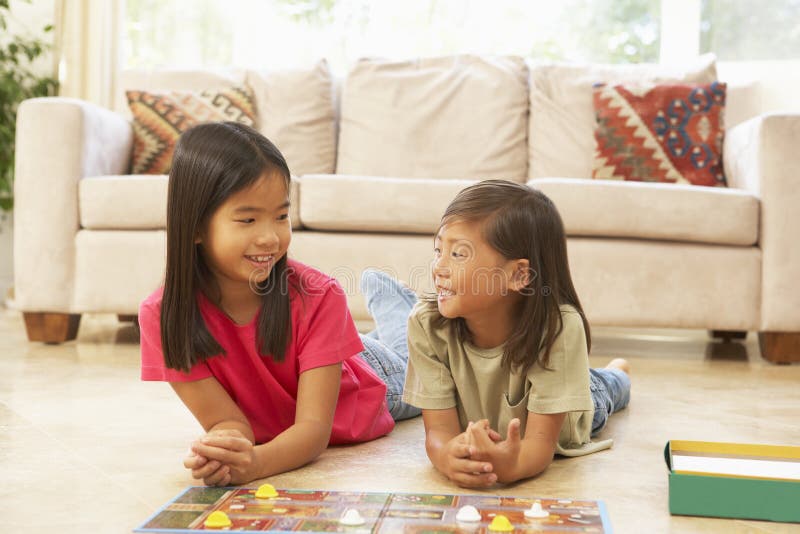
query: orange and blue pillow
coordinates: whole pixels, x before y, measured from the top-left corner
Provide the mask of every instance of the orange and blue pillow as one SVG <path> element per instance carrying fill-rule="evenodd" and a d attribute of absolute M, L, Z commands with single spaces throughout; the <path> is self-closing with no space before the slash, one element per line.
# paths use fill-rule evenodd
<path fill-rule="evenodd" d="M 168 92 L 158 93 L 143 91 L 127 91 L 126 94 L 133 119 L 134 143 L 131 173 L 136 174 L 167 174 L 170 168 L 175 145 L 180 134 L 197 124 L 206 122 L 227 121 L 234 121 L 255 127 L 256 117 L 253 94 L 247 87 L 231 87 L 222 89 L 199 92 Z"/>
<path fill-rule="evenodd" d="M 593 89 L 594 107 L 597 121 L 595 136 L 597 143 L 593 165 L 593 178 L 656 182 L 687 183 L 706 186 L 726 186 L 722 160 L 722 151 L 724 131 L 723 118 L 726 96 L 726 83 L 714 82 L 709 84 L 666 84 L 645 86 L 596 84 Z"/>

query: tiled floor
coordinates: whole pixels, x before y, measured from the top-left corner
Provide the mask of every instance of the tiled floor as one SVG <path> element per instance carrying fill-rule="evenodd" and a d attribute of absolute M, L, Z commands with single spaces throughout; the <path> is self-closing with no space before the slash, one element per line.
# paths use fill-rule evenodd
<path fill-rule="evenodd" d="M 138 341 L 134 328 L 117 323 L 114 316 L 84 316 L 78 341 L 54 347 L 26 342 L 20 314 L 0 308 L 0 426 L 0 532 L 127 533 L 187 485 L 193 484 L 180 463 L 189 443 L 201 431 L 167 385 L 138 381 Z M 633 365 L 633 396 L 629 409 L 613 417 L 604 435 L 616 438 L 614 449 L 582 458 L 556 460 L 541 477 L 509 487 L 495 488 L 496 493 L 526 496 L 579 497 L 605 500 L 616 533 L 702 532 L 800 532 L 800 525 L 669 516 L 667 505 L 667 474 L 662 452 L 667 439 L 695 439 L 800 445 L 800 366 L 773 366 L 761 360 L 752 333 L 746 344 L 727 346 L 709 343 L 704 332 L 634 332 L 627 330 L 596 329 L 592 363 L 600 367 L 612 356 L 627 356 Z M 329 449 L 311 466 L 270 479 L 277 487 L 392 491 L 459 492 L 430 467 L 424 451 L 421 419 L 400 424 L 390 436 L 364 445 Z"/>

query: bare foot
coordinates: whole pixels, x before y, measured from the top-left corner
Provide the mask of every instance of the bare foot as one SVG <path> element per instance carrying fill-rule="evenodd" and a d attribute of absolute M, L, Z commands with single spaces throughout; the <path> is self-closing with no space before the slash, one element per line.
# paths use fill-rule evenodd
<path fill-rule="evenodd" d="M 626 373 L 626 374 L 630 374 L 630 365 L 626 359 L 620 358 L 614 358 L 611 362 L 607 364 L 606 368 L 611 368 L 618 369 Z"/>

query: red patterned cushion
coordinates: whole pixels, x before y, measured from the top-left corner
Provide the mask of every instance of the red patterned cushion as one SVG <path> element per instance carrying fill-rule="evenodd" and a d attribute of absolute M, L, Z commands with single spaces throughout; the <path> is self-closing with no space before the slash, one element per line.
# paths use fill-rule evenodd
<path fill-rule="evenodd" d="M 715 82 L 710 84 L 685 84 L 638 86 L 597 84 L 594 88 L 594 105 L 597 121 L 595 133 L 597 144 L 593 168 L 593 178 L 644 181 L 688 183 L 707 186 L 726 186 L 722 163 L 723 116 L 726 94 L 726 83 Z"/>
<path fill-rule="evenodd" d="M 199 123 L 221 121 L 235 121 L 251 126 L 255 125 L 255 112 L 252 94 L 249 89 L 240 87 L 229 88 L 197 93 L 185 92 L 176 92 L 154 93 L 142 91 L 127 91 L 126 94 L 133 117 L 134 143 L 132 165 L 132 174 L 168 174 L 175 145 L 180 134 Z"/>

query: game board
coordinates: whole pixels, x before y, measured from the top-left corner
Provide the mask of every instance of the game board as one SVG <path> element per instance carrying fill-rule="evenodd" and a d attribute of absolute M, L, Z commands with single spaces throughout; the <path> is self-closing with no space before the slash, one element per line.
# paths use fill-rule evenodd
<path fill-rule="evenodd" d="M 568 532 L 612 533 L 604 503 L 600 501 L 483 495 L 403 494 L 329 491 L 277 490 L 278 496 L 271 499 L 259 499 L 255 497 L 256 488 L 230 488 L 190 487 L 142 524 L 135 532 L 167 532 L 184 533 L 214 530 L 203 526 L 205 519 L 213 512 L 219 510 L 227 514 L 233 524 L 225 530 L 282 532 L 344 532 L 353 534 L 372 533 L 436 534 L 453 533 L 490 533 L 488 526 L 495 515 L 503 514 L 511 521 L 515 533 Z M 467 505 L 477 507 L 482 521 L 475 523 L 456 522 L 458 508 Z M 346 509 L 358 509 L 365 522 L 362 526 L 342 526 L 338 520 Z M 546 519 L 527 519 L 523 513 L 535 500 L 540 500 L 542 507 L 551 514 Z"/>

